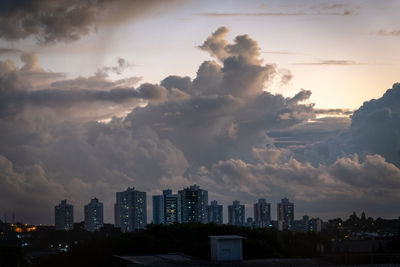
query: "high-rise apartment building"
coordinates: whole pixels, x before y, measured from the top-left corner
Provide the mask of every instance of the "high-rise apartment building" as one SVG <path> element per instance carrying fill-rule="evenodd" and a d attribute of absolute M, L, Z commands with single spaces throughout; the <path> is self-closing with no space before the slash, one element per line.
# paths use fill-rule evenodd
<path fill-rule="evenodd" d="M 122 232 L 129 232 L 133 231 L 137 229 L 142 229 L 146 227 L 147 221 L 147 211 L 146 196 L 146 192 L 142 192 L 137 190 L 133 187 L 134 188 L 129 188 L 125 191 L 116 193 L 116 204 L 114 205 L 115 213 L 115 227 L 119 227 Z"/>
<path fill-rule="evenodd" d="M 286 229 L 291 230 L 294 222 L 294 204 L 290 202 L 287 198 L 283 198 L 280 203 L 277 204 L 277 217 L 278 223 L 280 223 L 282 227 L 282 229 Z"/>
<path fill-rule="evenodd" d="M 318 218 L 314 218 L 309 220 L 308 231 L 313 232 L 321 232 L 322 230 L 322 220 Z"/>
<path fill-rule="evenodd" d="M 102 228 L 104 224 L 103 211 L 103 203 L 100 203 L 98 199 L 97 198 L 93 198 L 88 204 L 84 206 L 85 220 L 85 228 L 86 230 L 91 232 L 98 231 Z"/>
<path fill-rule="evenodd" d="M 240 202 L 236 200 L 232 202 L 234 203 L 233 204 L 228 206 L 228 223 L 232 225 L 240 226 L 244 226 L 245 224 L 245 207 L 244 205 L 240 205 Z"/>
<path fill-rule="evenodd" d="M 193 185 L 178 192 L 181 198 L 182 214 L 182 223 L 196 222 L 207 223 L 208 221 L 207 216 L 208 218 L 208 191 L 201 189 L 198 185 Z"/>
<path fill-rule="evenodd" d="M 211 201 L 211 203 L 208 207 L 208 221 L 209 223 L 222 224 L 223 222 L 223 207 L 222 205 L 218 205 L 218 203 L 215 199 L 214 201 Z"/>
<path fill-rule="evenodd" d="M 55 229 L 58 230 L 62 230 L 66 231 L 73 230 L 73 206 L 69 204 L 68 205 L 66 200 L 62 200 L 60 204 L 56 206 L 55 207 Z"/>
<path fill-rule="evenodd" d="M 165 211 L 164 196 L 162 195 L 154 195 L 156 196 L 152 196 L 153 218 L 153 224 L 164 224 L 165 222 Z"/>
<path fill-rule="evenodd" d="M 265 227 L 269 227 L 271 223 L 271 204 L 267 203 L 265 199 L 259 199 L 257 203 L 254 204 L 254 222 L 256 226 L 257 227 L 261 227 L 261 228 Z"/>
<path fill-rule="evenodd" d="M 158 224 L 164 224 L 182 223 L 182 209 L 181 207 L 182 203 L 180 194 L 172 194 L 172 190 L 168 189 L 163 191 L 163 195 L 153 196 L 153 223 Z"/>
<path fill-rule="evenodd" d="M 168 224 L 178 223 L 182 223 L 182 206 L 181 196 L 178 194 L 172 194 L 172 190 L 164 190 L 163 192 L 165 208 L 165 223 Z"/>

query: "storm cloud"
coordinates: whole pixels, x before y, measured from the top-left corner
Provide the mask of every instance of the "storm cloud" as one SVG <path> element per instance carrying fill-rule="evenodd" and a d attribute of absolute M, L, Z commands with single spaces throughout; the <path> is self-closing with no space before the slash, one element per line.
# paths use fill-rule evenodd
<path fill-rule="evenodd" d="M 98 27 L 121 23 L 129 19 L 141 17 L 163 11 L 174 6 L 177 1 L 173 1 L 151 0 L 142 1 L 138 0 L 90 0 L 86 1 L 74 0 L 5 0 L 0 2 L 0 38 L 11 41 L 34 37 L 41 43 L 67 42 L 76 41 L 81 37 L 95 31 Z"/>
<path fill-rule="evenodd" d="M 48 217 L 46 223 L 51 223 L 52 209 L 62 198 L 68 198 L 76 206 L 77 220 L 83 219 L 83 206 L 93 195 L 104 201 L 106 222 L 112 222 L 115 192 L 131 186 L 148 192 L 149 196 L 160 193 L 165 187 L 177 190 L 194 182 L 209 190 L 209 198 L 215 198 L 225 205 L 237 198 L 247 204 L 263 197 L 274 203 L 286 195 L 296 203 L 296 211 L 307 212 L 312 216 L 332 216 L 349 210 L 369 207 L 365 210 L 379 216 L 394 214 L 394 208 L 382 210 L 384 204 L 394 207 L 399 195 L 400 172 L 398 164 L 399 116 L 400 88 L 397 84 L 380 99 L 367 102 L 349 118 L 345 110 L 317 110 L 309 100 L 312 91 L 302 90 L 290 97 L 269 93 L 271 82 L 280 72 L 276 65 L 263 63 L 257 42 L 246 35 L 239 35 L 231 42 L 226 39 L 228 28 L 220 27 L 198 47 L 216 59 L 201 63 L 195 77 L 168 76 L 158 84 L 143 83 L 136 86 L 140 79 L 135 77 L 112 81 L 102 67 L 94 76 L 49 82 L 46 86 L 29 86 L 22 73 L 43 71 L 34 59 L 26 60 L 24 67 L 19 68 L 9 61 L 0 62 L 1 83 L 2 111 L 12 111 L 13 116 L 0 116 L 0 194 L 0 209 L 10 213 L 16 210 L 24 214 L 26 221 L 37 223 Z M 337 117 L 319 118 L 323 112 L 341 115 Z M 22 204 L 32 202 L 29 210 L 39 209 L 39 213 L 29 212 Z M 285 138 L 297 141 L 284 145 Z M 12 197 L 4 192 L 17 192 Z M 40 188 L 42 196 L 35 196 Z M 85 120 L 81 119 L 82 114 L 88 115 Z M 115 117 L 123 111 L 125 116 Z M 98 122 L 106 117 L 108 122 Z M 10 79 L 13 75 L 21 80 Z"/>
<path fill-rule="evenodd" d="M 347 154 L 357 154 L 363 158 L 367 155 L 379 154 L 387 161 L 400 168 L 400 111 L 399 107 L 400 99 L 400 86 L 397 82 L 392 88 L 387 90 L 385 94 L 379 99 L 373 99 L 366 102 L 357 110 L 352 115 L 350 128 L 326 140 L 305 147 L 295 148 L 296 156 L 303 161 L 310 161 L 314 164 L 325 162 L 334 162 L 337 158 Z"/>

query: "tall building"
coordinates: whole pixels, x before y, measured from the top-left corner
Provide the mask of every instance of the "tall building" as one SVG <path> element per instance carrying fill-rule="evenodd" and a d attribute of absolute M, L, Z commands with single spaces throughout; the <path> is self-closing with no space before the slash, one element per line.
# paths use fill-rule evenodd
<path fill-rule="evenodd" d="M 291 230 L 293 225 L 294 219 L 294 204 L 290 202 L 287 198 L 285 198 L 280 201 L 282 202 L 277 204 L 277 217 L 278 223 L 282 224 L 282 229 L 286 229 Z"/>
<path fill-rule="evenodd" d="M 245 224 L 245 207 L 244 205 L 240 205 L 240 202 L 236 200 L 232 202 L 234 203 L 233 204 L 228 206 L 228 220 L 229 224 L 239 226 L 244 226 Z"/>
<path fill-rule="evenodd" d="M 55 229 L 58 230 L 62 230 L 66 231 L 73 230 L 73 206 L 69 204 L 68 205 L 66 200 L 62 200 L 60 204 L 56 206 L 55 207 Z"/>
<path fill-rule="evenodd" d="M 104 224 L 103 213 L 103 203 L 100 203 L 98 199 L 97 198 L 93 198 L 88 204 L 84 206 L 85 218 L 85 228 L 86 230 L 91 232 L 98 231 L 102 228 Z"/>
<path fill-rule="evenodd" d="M 156 196 L 152 196 L 153 217 L 153 223 L 156 224 L 163 224 L 165 223 L 165 219 L 164 196 L 162 195 L 154 195 Z"/>
<path fill-rule="evenodd" d="M 115 213 L 115 227 L 119 227 L 122 232 L 130 232 L 139 229 L 144 229 L 147 223 L 147 213 L 146 196 L 146 192 L 142 192 L 129 187 L 126 191 L 116 193 L 116 204 L 114 205 Z"/>
<path fill-rule="evenodd" d="M 165 190 L 163 191 L 165 210 L 165 223 L 168 224 L 178 223 L 182 223 L 182 206 L 181 196 L 178 194 L 172 194 L 172 190 Z"/>
<path fill-rule="evenodd" d="M 163 195 L 153 196 L 153 223 L 158 224 L 166 224 L 181 223 L 182 221 L 181 195 L 177 194 L 172 194 L 172 190 L 168 189 L 163 191 Z"/>
<path fill-rule="evenodd" d="M 218 205 L 218 203 L 215 199 L 214 201 L 211 201 L 211 203 L 208 207 L 208 223 L 222 224 L 223 222 L 223 207 L 222 205 Z"/>
<path fill-rule="evenodd" d="M 309 225 L 308 231 L 313 232 L 321 232 L 322 228 L 322 220 L 318 218 L 314 218 L 310 220 L 309 219 L 309 223 L 308 227 Z"/>
<path fill-rule="evenodd" d="M 269 227 L 271 224 L 271 204 L 267 203 L 265 199 L 259 199 L 257 203 L 254 204 L 254 220 L 256 227 Z"/>
<path fill-rule="evenodd" d="M 195 222 L 208 223 L 208 191 L 201 189 L 198 185 L 194 185 L 179 191 L 178 192 L 181 198 L 182 214 L 182 222 L 184 223 Z"/>
<path fill-rule="evenodd" d="M 303 225 L 303 230 L 304 232 L 308 232 L 309 230 L 309 217 L 308 215 L 304 215 L 302 219 Z"/>

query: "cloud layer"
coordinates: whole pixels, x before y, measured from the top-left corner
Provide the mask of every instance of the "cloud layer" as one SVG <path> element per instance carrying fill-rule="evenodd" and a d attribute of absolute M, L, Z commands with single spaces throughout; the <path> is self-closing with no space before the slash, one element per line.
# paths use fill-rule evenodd
<path fill-rule="evenodd" d="M 0 61 L 0 128 L 0 210 L 11 213 L 17 210 L 26 221 L 36 223 L 52 223 L 52 208 L 60 199 L 67 198 L 75 205 L 78 220 L 83 218 L 83 206 L 93 195 L 104 201 L 106 221 L 112 222 L 115 192 L 132 185 L 147 192 L 150 196 L 165 188 L 180 189 L 194 182 L 209 190 L 210 200 L 215 198 L 225 205 L 237 198 L 248 205 L 263 197 L 273 203 L 286 196 L 296 203 L 296 218 L 307 212 L 312 216 L 332 217 L 363 209 L 375 216 L 396 216 L 400 182 L 399 151 L 400 86 L 396 83 L 381 99 L 368 101 L 349 118 L 347 110 L 317 110 L 308 100 L 312 92 L 302 89 L 291 98 L 269 93 L 268 89 L 274 79 L 282 78 L 277 65 L 263 63 L 257 42 L 246 35 L 239 35 L 230 43 L 226 38 L 228 28 L 222 26 L 209 36 L 199 47 L 215 58 L 200 65 L 195 78 L 170 75 L 157 84 L 137 84 L 141 78 L 132 77 L 111 81 L 103 67 L 93 76 L 65 80 L 49 81 L 44 85 L 37 83 L 32 72 L 47 75 L 33 54 L 24 56 L 24 65 L 18 69 L 11 61 Z M 320 118 L 321 113 L 341 116 Z M 97 122 L 106 118 L 110 120 L 106 123 Z M 26 203 L 31 203 L 28 210 Z"/>
<path fill-rule="evenodd" d="M 33 0 L 29 1 L 21 0 L 5 0 L 0 2 L 0 38 L 11 41 L 35 37 L 38 41 L 43 43 L 64 42 L 69 42 L 77 40 L 81 37 L 95 30 L 100 26 L 105 26 L 123 22 L 128 19 L 142 17 L 157 12 L 161 8 L 164 10 L 170 8 L 176 1 L 168 1 L 168 6 L 163 0 L 148 0 L 144 1 L 136 0 L 90 0 L 86 1 L 72 0 Z"/>

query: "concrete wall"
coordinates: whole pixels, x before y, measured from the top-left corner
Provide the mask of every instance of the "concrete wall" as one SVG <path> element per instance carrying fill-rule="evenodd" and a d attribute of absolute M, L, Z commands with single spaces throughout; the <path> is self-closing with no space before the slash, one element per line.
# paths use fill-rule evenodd
<path fill-rule="evenodd" d="M 240 239 L 211 239 L 211 260 L 218 261 L 240 261 L 243 259 L 242 254 L 242 240 Z"/>

